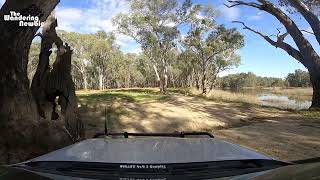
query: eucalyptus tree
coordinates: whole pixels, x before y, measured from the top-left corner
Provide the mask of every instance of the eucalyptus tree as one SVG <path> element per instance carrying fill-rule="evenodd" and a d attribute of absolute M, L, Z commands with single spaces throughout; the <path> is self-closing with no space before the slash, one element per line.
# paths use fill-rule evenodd
<path fill-rule="evenodd" d="M 113 22 L 118 26 L 118 30 L 119 32 L 131 37 L 137 41 L 141 46 L 142 50 L 152 63 L 152 65 L 159 83 L 160 91 L 165 94 L 168 83 L 168 63 L 169 53 L 176 45 L 180 33 L 178 27 L 184 20 L 188 13 L 191 6 L 191 1 L 187 0 L 181 5 L 175 0 L 131 0 L 131 9 L 130 14 L 120 14 L 114 18 Z"/>
<path fill-rule="evenodd" d="M 119 66 L 120 77 L 122 77 L 122 87 L 130 88 L 131 87 L 139 87 L 143 86 L 146 82 L 146 78 L 141 72 L 138 68 L 143 69 L 147 68 L 142 64 L 139 64 L 139 55 L 131 53 L 129 53 L 123 55 L 123 59 L 121 65 L 122 66 Z M 150 74 L 145 75 L 148 76 L 150 76 Z"/>
<path fill-rule="evenodd" d="M 90 51 L 92 44 L 92 42 L 95 42 L 95 36 L 90 34 L 83 34 L 74 32 L 58 31 L 58 33 L 64 41 L 69 42 L 70 45 L 73 49 L 72 73 L 78 90 L 81 86 L 84 90 L 89 88 L 89 80 L 90 76 L 89 71 L 91 67 L 90 58 Z"/>
<path fill-rule="evenodd" d="M 117 54 L 121 53 L 118 46 L 115 43 L 115 39 L 114 34 L 110 33 L 108 34 L 104 34 L 100 32 L 99 32 L 95 35 L 95 39 L 91 43 L 89 51 L 90 53 L 90 62 L 94 70 L 93 73 L 95 78 L 99 78 L 95 80 L 99 82 L 99 89 L 102 90 L 106 88 L 106 81 L 107 83 L 109 76 L 110 78 L 110 72 L 109 74 L 108 70 L 112 69 L 111 63 L 115 58 L 119 58 Z"/>
<path fill-rule="evenodd" d="M 286 80 L 289 86 L 292 87 L 310 87 L 310 78 L 308 72 L 306 72 L 302 70 L 298 69 L 297 71 L 296 69 L 294 73 L 289 73 L 286 78 Z"/>
<path fill-rule="evenodd" d="M 142 74 L 144 81 L 141 85 L 141 87 L 157 87 L 157 77 L 155 73 L 154 74 L 154 70 L 152 62 L 150 62 L 149 58 L 143 53 L 142 53 L 137 56 L 137 70 Z"/>
<path fill-rule="evenodd" d="M 244 46 L 244 40 L 242 35 L 235 29 L 228 29 L 221 25 L 216 25 L 214 21 L 216 14 L 214 10 L 210 6 L 206 7 L 199 6 L 194 8 L 198 11 L 190 20 L 191 27 L 187 35 L 182 41 L 186 53 L 191 57 L 194 73 L 195 73 L 197 88 L 199 88 L 199 83 L 201 86 L 203 94 L 206 94 L 208 88 L 212 89 L 216 80 L 218 73 L 240 63 L 240 57 L 237 55 L 236 50 Z"/>
<path fill-rule="evenodd" d="M 181 86 L 186 87 L 192 87 L 197 86 L 195 87 L 199 90 L 200 89 L 199 80 L 199 72 L 198 74 L 199 65 L 197 62 L 190 49 L 186 49 L 182 52 L 181 52 L 179 56 L 176 65 L 175 63 L 176 68 L 180 70 L 181 72 L 179 76 Z"/>
<path fill-rule="evenodd" d="M 249 27 L 243 22 L 236 21 L 237 23 L 241 23 L 244 27 L 244 28 L 260 36 L 264 39 L 270 44 L 275 47 L 283 50 L 299 62 L 304 65 L 309 72 L 310 76 L 310 80 L 313 87 L 313 93 L 312 104 L 310 108 L 320 108 L 320 56 L 317 52 L 314 47 L 320 45 L 320 24 L 319 13 L 320 5 L 319 1 L 315 0 L 280 0 L 280 5 L 278 6 L 274 3 L 268 0 L 254 0 L 250 1 L 236 0 L 229 0 L 230 4 L 226 6 L 231 8 L 237 6 L 245 6 L 252 7 L 265 12 L 275 17 L 282 25 L 285 29 L 284 33 L 279 30 L 279 32 L 274 39 L 259 31 Z M 299 13 L 307 22 L 311 26 L 312 31 L 306 31 L 303 27 L 299 27 L 297 23 L 290 15 L 291 14 L 285 12 L 281 6 L 286 5 L 291 9 L 293 13 Z M 309 39 L 305 37 L 304 32 L 314 36 L 317 42 L 313 47 L 313 43 Z M 293 39 L 294 45 L 291 44 L 285 41 L 289 36 Z"/>

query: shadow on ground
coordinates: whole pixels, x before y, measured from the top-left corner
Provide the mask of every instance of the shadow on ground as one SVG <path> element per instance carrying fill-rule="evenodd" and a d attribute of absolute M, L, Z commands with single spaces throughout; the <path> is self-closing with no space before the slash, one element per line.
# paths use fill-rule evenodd
<path fill-rule="evenodd" d="M 246 104 L 215 102 L 196 97 L 186 96 L 177 93 L 173 93 L 164 96 L 153 90 L 138 90 L 121 90 L 79 97 L 80 100 L 79 107 L 80 114 L 85 123 L 87 137 L 90 138 L 98 131 L 104 131 L 104 125 L 105 115 L 104 111 L 105 107 L 112 107 L 111 117 L 108 121 L 108 125 L 109 131 L 118 132 L 128 131 L 129 132 L 163 132 L 186 131 L 207 131 L 212 133 L 220 138 L 242 145 L 281 160 L 293 160 L 316 157 L 320 156 L 320 119 L 308 119 L 296 113 L 270 108 L 265 108 L 258 106 Z"/>

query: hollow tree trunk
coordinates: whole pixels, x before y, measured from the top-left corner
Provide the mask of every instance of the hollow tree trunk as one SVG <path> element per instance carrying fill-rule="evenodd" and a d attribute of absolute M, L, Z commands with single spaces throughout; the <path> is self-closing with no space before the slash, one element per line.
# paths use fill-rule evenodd
<path fill-rule="evenodd" d="M 18 21 L 4 21 L 4 15 L 9 15 L 11 11 L 19 12 L 23 15 L 39 16 L 41 21 L 45 20 L 58 3 L 58 0 L 49 0 L 45 1 L 41 0 L 25 0 L 22 2 L 18 0 L 7 0 L 2 7 L 0 11 L 0 65 L 0 136 L 0 163 L 10 163 L 19 161 L 32 156 L 31 148 L 34 153 L 36 148 L 29 145 L 35 143 L 35 134 L 39 126 L 38 122 L 39 118 L 37 111 L 36 105 L 29 88 L 29 81 L 27 77 L 27 71 L 28 55 L 31 43 L 35 33 L 40 28 L 35 26 L 31 27 L 20 27 Z"/>
<path fill-rule="evenodd" d="M 81 120 L 77 116 L 77 98 L 75 94 L 75 86 L 71 74 L 71 61 L 72 51 L 68 45 L 63 43 L 63 42 L 57 34 L 55 29 L 57 26 L 57 21 L 53 14 L 48 17 L 48 18 L 43 28 L 41 36 L 41 49 L 39 57 L 39 64 L 32 83 L 31 88 L 33 95 L 35 98 L 39 114 L 44 119 L 48 121 L 53 120 L 59 120 L 62 122 L 62 126 L 68 135 L 71 141 L 74 142 L 81 139 L 84 135 L 83 125 Z M 49 58 L 53 44 L 56 44 L 57 48 L 57 55 L 51 71 L 49 68 Z M 56 108 L 59 104 L 61 108 L 61 113 L 56 112 Z M 58 98 L 58 103 L 57 105 L 56 98 Z"/>

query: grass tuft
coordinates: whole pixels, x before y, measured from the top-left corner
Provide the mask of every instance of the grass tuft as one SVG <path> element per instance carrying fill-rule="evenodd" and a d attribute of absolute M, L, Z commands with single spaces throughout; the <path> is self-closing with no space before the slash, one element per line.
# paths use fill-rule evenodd
<path fill-rule="evenodd" d="M 312 119 L 320 119 L 320 110 L 299 110 L 301 111 L 297 111 L 297 112 L 305 117 Z"/>

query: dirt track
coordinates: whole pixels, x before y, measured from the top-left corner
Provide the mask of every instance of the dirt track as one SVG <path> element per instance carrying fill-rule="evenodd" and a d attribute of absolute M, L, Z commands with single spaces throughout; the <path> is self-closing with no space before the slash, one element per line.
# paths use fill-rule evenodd
<path fill-rule="evenodd" d="M 163 101 L 130 102 L 119 99 L 114 100 L 113 107 L 112 121 L 109 122 L 109 128 L 113 131 L 146 132 L 162 132 L 185 131 L 208 131 L 214 134 L 216 137 L 224 139 L 258 151 L 275 158 L 288 161 L 316 157 L 320 156 L 320 119 L 307 119 L 297 114 L 276 109 L 253 106 L 234 103 L 225 103 L 209 101 L 205 99 L 174 94 L 170 98 Z M 110 104 L 110 102 L 104 101 L 91 103 L 82 103 L 80 109 L 81 115 L 85 122 L 87 131 L 87 137 L 91 137 L 96 131 L 103 130 L 104 118 L 103 110 L 106 104 Z"/>

